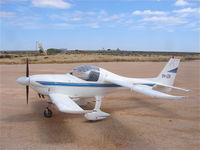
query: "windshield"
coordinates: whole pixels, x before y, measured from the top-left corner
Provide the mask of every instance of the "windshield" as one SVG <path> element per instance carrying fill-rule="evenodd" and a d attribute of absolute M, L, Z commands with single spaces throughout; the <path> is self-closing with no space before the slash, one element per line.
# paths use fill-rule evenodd
<path fill-rule="evenodd" d="M 80 66 L 73 69 L 71 73 L 72 75 L 77 77 L 78 78 L 88 81 L 98 81 L 100 73 L 99 70 L 100 70 L 99 67 L 88 65 L 83 65 L 85 66 Z"/>

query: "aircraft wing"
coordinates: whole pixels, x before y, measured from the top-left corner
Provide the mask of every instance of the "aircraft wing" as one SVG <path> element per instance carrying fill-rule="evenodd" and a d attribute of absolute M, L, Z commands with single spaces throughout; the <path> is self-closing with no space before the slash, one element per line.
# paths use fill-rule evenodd
<path fill-rule="evenodd" d="M 59 110 L 59 111 L 67 113 L 71 113 L 76 114 L 85 113 L 85 111 L 78 105 L 68 96 L 63 94 L 53 93 L 54 94 L 50 94 L 49 96 L 53 104 L 55 104 Z"/>
<path fill-rule="evenodd" d="M 148 96 L 157 98 L 172 99 L 176 99 L 185 98 L 185 96 L 177 96 L 171 95 L 157 91 L 150 88 L 146 88 L 144 85 L 134 84 L 127 82 L 113 79 L 109 78 L 106 78 L 106 81 L 109 82 L 125 87 L 129 88 L 134 91 L 145 95 Z"/>

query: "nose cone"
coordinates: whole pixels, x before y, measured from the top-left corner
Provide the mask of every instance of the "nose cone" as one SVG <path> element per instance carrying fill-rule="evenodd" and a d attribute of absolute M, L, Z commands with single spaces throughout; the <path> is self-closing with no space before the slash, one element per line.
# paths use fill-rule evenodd
<path fill-rule="evenodd" d="M 15 81 L 18 83 L 24 85 L 29 85 L 30 79 L 29 77 L 23 76 L 21 77 L 20 77 Z"/>

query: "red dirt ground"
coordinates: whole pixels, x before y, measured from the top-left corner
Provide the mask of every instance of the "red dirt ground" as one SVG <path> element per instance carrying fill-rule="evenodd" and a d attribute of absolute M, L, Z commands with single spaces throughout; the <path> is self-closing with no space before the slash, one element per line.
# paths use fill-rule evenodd
<path fill-rule="evenodd" d="M 0 130 L 0 149 L 5 149 L 9 150 L 16 149 L 25 150 L 29 149 L 48 150 L 62 149 L 93 150 L 134 150 L 196 150 L 200 149 L 200 61 L 181 62 L 181 64 L 176 79 L 175 86 L 191 89 L 192 92 L 187 93 L 176 91 L 172 93 L 179 95 L 188 95 L 188 98 L 179 100 L 170 100 L 150 98 L 127 90 L 107 95 L 104 99 L 102 109 L 104 111 L 111 114 L 111 117 L 101 121 L 95 122 L 89 122 L 81 115 L 63 114 L 53 107 L 54 115 L 51 119 L 43 118 L 43 111 L 45 104 L 45 100 L 40 100 L 34 91 L 30 90 L 29 106 L 26 104 L 25 95 L 25 88 L 15 82 L 18 77 L 24 75 L 25 69 L 25 65 L 0 65 Z M 165 64 L 165 62 L 111 62 L 107 63 L 88 63 L 99 66 L 109 70 L 115 73 L 130 77 L 154 77 L 159 73 Z M 30 65 L 30 74 L 61 73 L 66 73 L 74 67 L 82 64 L 79 63 L 75 64 L 36 64 Z M 90 101 L 88 108 L 93 108 L 94 102 Z"/>

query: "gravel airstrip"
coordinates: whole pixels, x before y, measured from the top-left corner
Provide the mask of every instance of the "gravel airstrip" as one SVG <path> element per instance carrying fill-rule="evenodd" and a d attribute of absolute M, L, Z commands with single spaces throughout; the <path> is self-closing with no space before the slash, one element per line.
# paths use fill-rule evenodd
<path fill-rule="evenodd" d="M 52 118 L 48 119 L 43 117 L 43 112 L 45 105 L 45 100 L 40 100 L 36 92 L 30 90 L 29 105 L 26 104 L 25 95 L 25 88 L 15 82 L 17 78 L 25 74 L 25 65 L 0 65 L 0 150 L 11 150 L 15 149 L 20 150 L 59 150 L 63 149 L 76 150 L 163 150 L 196 150 L 200 149 L 200 60 L 196 61 L 187 61 L 181 63 L 176 77 L 175 86 L 191 89 L 192 91 L 187 93 L 180 91 L 174 91 L 173 94 L 182 95 L 188 95 L 188 98 L 179 100 L 171 100 L 150 98 L 136 93 L 129 90 L 110 94 L 105 97 L 102 106 L 102 110 L 111 114 L 111 117 L 101 121 L 93 122 L 86 121 L 83 115 L 79 115 L 65 114 L 58 111 L 54 106 L 52 107 L 54 114 Z M 118 74 L 130 77 L 153 77 L 157 75 L 164 66 L 166 62 L 104 62 L 100 63 L 88 63 L 99 66 Z M 30 74 L 66 73 L 75 67 L 84 63 L 75 63 L 71 64 L 30 64 Z M 89 105 L 84 109 L 92 109 L 94 106 L 94 99 L 89 99 Z"/>

